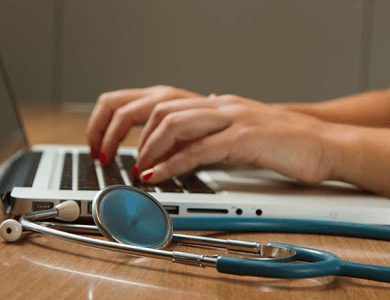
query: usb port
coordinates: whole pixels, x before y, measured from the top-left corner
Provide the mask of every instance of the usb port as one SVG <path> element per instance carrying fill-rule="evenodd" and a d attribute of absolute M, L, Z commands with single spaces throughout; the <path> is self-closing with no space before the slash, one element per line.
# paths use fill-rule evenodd
<path fill-rule="evenodd" d="M 178 215 L 179 213 L 179 206 L 169 205 L 164 205 L 163 207 L 165 208 L 168 213 L 168 214 L 173 215 Z"/>
<path fill-rule="evenodd" d="M 33 202 L 32 205 L 32 210 L 35 211 L 45 210 L 53 208 L 54 206 L 53 202 Z"/>

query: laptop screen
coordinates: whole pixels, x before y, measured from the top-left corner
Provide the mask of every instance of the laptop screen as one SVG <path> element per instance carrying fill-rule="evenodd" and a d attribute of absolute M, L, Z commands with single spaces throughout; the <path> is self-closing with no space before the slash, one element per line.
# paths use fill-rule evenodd
<path fill-rule="evenodd" d="M 12 88 L 10 84 L 9 78 L 6 72 L 4 62 L 0 53 L 0 118 L 0 175 L 4 168 L 4 163 L 16 153 L 20 151 L 28 148 L 27 144 L 21 124 L 17 114 L 16 105 Z"/>

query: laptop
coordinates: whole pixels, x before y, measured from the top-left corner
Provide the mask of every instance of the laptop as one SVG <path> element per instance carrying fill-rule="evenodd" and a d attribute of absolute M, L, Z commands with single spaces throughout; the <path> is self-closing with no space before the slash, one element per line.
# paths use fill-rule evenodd
<path fill-rule="evenodd" d="M 48 209 L 63 201 L 71 199 L 76 201 L 80 207 L 80 220 L 92 220 L 91 214 L 92 202 L 97 192 L 107 186 L 121 184 L 135 186 L 148 192 L 161 202 L 171 216 L 212 218 L 216 217 L 267 218 L 295 218 L 343 221 L 362 223 L 390 225 L 390 200 L 361 190 L 353 185 L 341 182 L 325 182 L 315 185 L 306 185 L 272 171 L 249 165 L 221 163 L 207 166 L 197 169 L 190 173 L 181 175 L 156 185 L 150 185 L 135 181 L 131 178 L 130 173 L 137 157 L 137 148 L 119 148 L 114 164 L 102 167 L 98 161 L 89 159 L 89 148 L 85 146 L 41 145 L 30 146 L 23 128 L 21 116 L 18 110 L 15 96 L 0 53 L 0 68 L 1 74 L 0 91 L 0 193 L 2 210 L 9 217 L 22 215 L 27 212 Z"/>

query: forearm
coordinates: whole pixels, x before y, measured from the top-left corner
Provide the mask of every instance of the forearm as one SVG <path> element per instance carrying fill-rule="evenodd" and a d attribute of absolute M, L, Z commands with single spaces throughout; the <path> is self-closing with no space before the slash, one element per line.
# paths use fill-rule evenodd
<path fill-rule="evenodd" d="M 318 103 L 286 104 L 275 104 L 275 105 L 294 111 L 314 116 L 322 120 L 331 122 L 358 125 L 377 127 L 390 127 L 390 89 L 367 92 L 351 96 Z"/>
<path fill-rule="evenodd" d="M 390 129 L 374 128 L 335 124 L 331 124 L 327 136 L 327 153 L 331 158 L 333 167 L 329 179 L 341 180 L 352 183 L 363 188 L 385 196 L 390 198 Z"/>

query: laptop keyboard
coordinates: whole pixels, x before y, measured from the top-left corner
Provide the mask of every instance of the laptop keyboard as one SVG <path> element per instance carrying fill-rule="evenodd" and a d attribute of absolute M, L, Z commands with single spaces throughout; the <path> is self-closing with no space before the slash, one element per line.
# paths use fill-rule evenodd
<path fill-rule="evenodd" d="M 119 158 L 121 167 L 115 163 L 106 166 L 102 166 L 102 170 L 104 186 L 116 185 L 121 184 L 125 184 L 124 178 L 122 177 L 121 170 L 126 173 L 131 185 L 145 191 L 150 192 L 191 193 L 216 193 L 202 181 L 193 173 L 178 176 L 155 185 L 144 183 L 138 180 L 134 180 L 131 176 L 131 171 L 135 164 L 136 160 L 134 156 L 130 155 L 120 155 Z M 89 155 L 85 153 L 78 154 L 79 165 L 78 170 L 78 190 L 100 190 L 96 168 L 94 161 L 90 159 Z M 71 153 L 66 153 L 64 161 L 61 184 L 60 185 L 60 189 L 65 190 L 72 190 L 72 173 L 73 159 Z"/>

